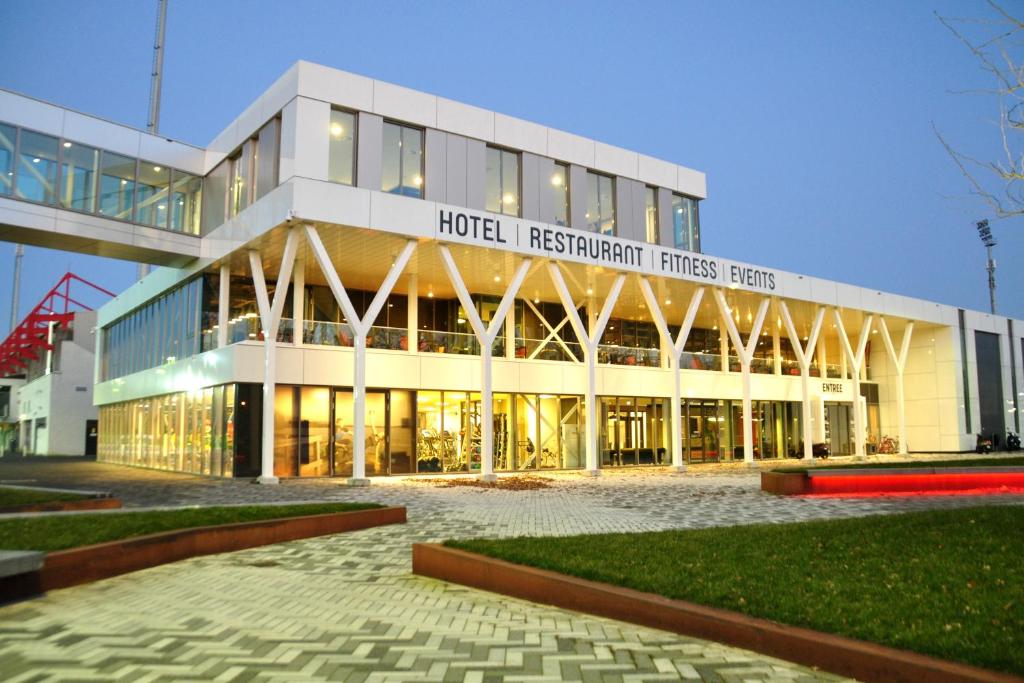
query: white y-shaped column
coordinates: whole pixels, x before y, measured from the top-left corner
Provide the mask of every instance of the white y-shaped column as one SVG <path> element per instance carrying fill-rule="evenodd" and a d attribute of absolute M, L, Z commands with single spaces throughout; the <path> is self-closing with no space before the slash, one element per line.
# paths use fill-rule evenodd
<path fill-rule="evenodd" d="M 353 388 L 353 473 L 347 484 L 355 486 L 366 486 L 370 483 L 365 474 L 365 415 L 366 393 L 366 336 L 409 260 L 416 246 L 416 240 L 408 240 L 391 267 L 363 317 L 359 317 L 314 226 L 305 225 L 306 236 L 313 253 L 338 304 L 341 308 L 353 333 L 354 363 Z"/>
<path fill-rule="evenodd" d="M 808 460 L 813 460 L 813 439 L 809 382 L 809 372 L 811 362 L 821 329 L 825 312 L 824 308 L 818 306 L 806 346 L 802 342 L 797 332 L 786 302 L 782 301 L 779 304 L 783 321 L 800 368 L 801 376 L 802 416 L 804 451 L 803 459 Z"/>
<path fill-rule="evenodd" d="M 898 426 L 899 454 L 908 454 L 905 412 L 904 383 L 904 372 L 914 325 L 914 321 L 908 321 L 906 325 L 898 354 L 896 352 L 885 319 L 881 316 L 879 320 L 885 345 L 889 356 L 897 371 L 896 394 L 897 420 Z"/>
<path fill-rule="evenodd" d="M 744 345 L 736 324 L 732 317 L 723 291 L 715 288 L 714 293 L 723 322 L 739 357 L 742 375 L 742 392 L 744 451 L 744 462 L 753 466 L 754 458 L 752 423 L 751 374 L 750 367 L 770 301 L 767 297 L 761 302 L 746 344 Z"/>
<path fill-rule="evenodd" d="M 496 479 L 493 469 L 493 402 L 492 379 L 492 345 L 506 323 L 506 315 L 513 303 L 531 264 L 531 259 L 525 258 L 521 263 L 506 290 L 488 326 L 484 326 L 447 245 L 441 244 L 439 249 L 444 267 L 468 319 L 480 346 L 481 368 L 481 467 L 480 478 L 485 481 L 492 481 Z"/>
<path fill-rule="evenodd" d="M 550 276 L 583 350 L 587 371 L 587 377 L 585 403 L 586 411 L 586 450 L 587 472 L 592 476 L 599 476 L 597 439 L 598 433 L 598 413 L 596 403 L 596 362 L 599 342 L 625 281 L 625 274 L 619 273 L 615 279 L 598 317 L 589 332 L 583 323 L 567 288 L 561 270 L 556 262 L 549 262 L 548 267 Z M 588 306 L 588 317 L 592 317 L 592 306 Z"/>
<path fill-rule="evenodd" d="M 257 481 L 264 484 L 277 484 L 279 479 L 274 475 L 274 438 L 276 375 L 276 341 L 284 304 L 297 250 L 299 235 L 293 227 L 289 230 L 278 275 L 274 296 L 272 304 L 269 299 L 260 253 L 255 249 L 249 249 L 249 258 L 264 339 L 265 368 L 263 390 L 262 420 L 261 475 Z"/>
<path fill-rule="evenodd" d="M 680 359 L 704 294 L 704 287 L 698 287 L 691 297 L 685 318 L 675 339 L 673 340 L 657 300 L 646 277 L 640 277 L 641 289 L 663 342 L 670 349 L 669 368 L 672 374 L 673 393 L 671 400 L 672 417 L 670 423 L 672 431 L 672 468 L 678 472 L 684 472 L 686 468 L 683 460 L 680 417 L 681 409 Z"/>
<path fill-rule="evenodd" d="M 854 455 L 862 458 L 865 454 L 865 433 L 864 417 L 862 413 L 860 392 L 861 372 L 873 317 L 870 313 L 864 319 L 856 351 L 851 347 L 839 309 L 832 309 L 839 334 L 840 344 L 848 363 L 852 370 L 851 375 L 853 387 L 854 439 Z"/>

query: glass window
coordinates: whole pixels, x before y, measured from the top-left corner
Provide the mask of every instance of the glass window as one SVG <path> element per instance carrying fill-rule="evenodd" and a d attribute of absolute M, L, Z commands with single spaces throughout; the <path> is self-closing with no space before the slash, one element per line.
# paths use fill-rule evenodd
<path fill-rule="evenodd" d="M 63 152 L 61 170 L 61 186 L 59 202 L 62 207 L 89 212 L 96 211 L 96 184 L 99 166 L 99 150 L 65 140 L 63 144 Z"/>
<path fill-rule="evenodd" d="M 16 197 L 24 199 L 51 204 L 55 202 L 56 192 L 58 142 L 57 138 L 28 131 L 22 129 L 19 150 L 19 164 L 17 174 Z"/>
<path fill-rule="evenodd" d="M 131 220 L 132 214 L 136 167 L 136 160 L 128 157 L 105 151 L 102 154 L 99 200 L 99 213 L 124 220 Z"/>
<path fill-rule="evenodd" d="M 279 135 L 279 119 L 275 118 L 263 126 L 257 136 L 255 151 L 255 171 L 256 177 L 254 202 L 278 185 Z"/>
<path fill-rule="evenodd" d="M 615 235 L 614 182 L 614 178 L 588 171 L 587 175 L 588 189 L 588 198 L 586 218 L 588 230 L 602 234 Z"/>
<path fill-rule="evenodd" d="M 229 160 L 225 160 L 211 171 L 203 181 L 203 230 L 208 231 L 222 225 L 226 218 L 226 206 L 231 165 Z"/>
<path fill-rule="evenodd" d="M 519 169 L 519 155 L 513 152 L 488 146 L 486 153 L 485 209 L 492 212 L 515 216 L 519 216 L 519 188 L 520 184 Z"/>
<path fill-rule="evenodd" d="M 200 231 L 200 213 L 203 178 L 175 170 L 172 179 L 170 203 L 170 223 L 168 227 L 172 230 L 197 235 Z"/>
<path fill-rule="evenodd" d="M 230 180 L 231 184 L 230 205 L 230 217 L 233 217 L 249 206 L 250 200 L 253 154 L 254 144 L 250 141 L 243 145 L 242 149 L 236 156 L 231 159 L 231 167 Z"/>
<path fill-rule="evenodd" d="M 645 210 L 646 232 L 646 242 L 653 244 L 659 244 L 659 231 L 656 192 L 655 188 L 649 186 L 645 188 Z"/>
<path fill-rule="evenodd" d="M 423 130 L 386 122 L 384 126 L 383 137 L 382 172 L 382 191 L 421 199 L 423 187 Z"/>
<path fill-rule="evenodd" d="M 673 194 L 672 201 L 674 243 L 676 248 L 696 251 L 700 251 L 700 242 L 698 220 L 697 200 L 681 195 Z"/>
<path fill-rule="evenodd" d="M 168 191 L 170 183 L 170 169 L 161 165 L 146 161 L 139 161 L 138 181 L 136 185 L 136 222 L 146 225 L 163 228 L 167 228 L 168 216 Z"/>
<path fill-rule="evenodd" d="M 14 150 L 17 132 L 15 127 L 3 124 L 0 124 L 0 195 L 10 195 L 13 190 L 14 162 Z"/>
<path fill-rule="evenodd" d="M 329 169 L 328 180 L 342 184 L 354 185 L 355 137 L 356 116 L 351 113 L 332 109 L 329 130 Z"/>
<path fill-rule="evenodd" d="M 555 225 L 565 226 L 569 226 L 569 165 L 555 162 L 554 167 L 554 171 L 550 179 L 553 195 L 554 221 Z"/>

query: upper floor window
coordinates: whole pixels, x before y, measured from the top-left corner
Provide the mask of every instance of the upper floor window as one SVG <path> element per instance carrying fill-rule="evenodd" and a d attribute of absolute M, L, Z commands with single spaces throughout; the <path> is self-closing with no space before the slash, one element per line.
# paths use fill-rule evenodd
<path fill-rule="evenodd" d="M 16 197 L 49 204 L 54 204 L 56 197 L 58 138 L 24 130 L 22 130 L 21 134 L 16 192 Z"/>
<path fill-rule="evenodd" d="M 99 214 L 110 216 L 124 220 L 131 220 L 133 211 L 134 195 L 136 172 L 136 159 L 103 150 L 100 173 L 99 202 Z"/>
<path fill-rule="evenodd" d="M 658 244 L 660 240 L 658 219 L 657 202 L 657 193 L 656 188 L 648 186 L 645 189 L 645 214 L 646 242 L 653 244 Z"/>
<path fill-rule="evenodd" d="M 698 205 L 697 200 L 683 195 L 673 194 L 672 199 L 672 209 L 674 244 L 676 248 L 700 252 L 700 239 Z"/>
<path fill-rule="evenodd" d="M 9 126 L 4 124 L 0 124 L 0 195 L 11 195 L 13 188 L 14 164 L 14 154 L 17 131 L 13 126 Z"/>
<path fill-rule="evenodd" d="M 588 229 L 601 234 L 614 235 L 615 231 L 614 178 L 589 171 L 587 172 L 588 194 L 586 219 Z"/>
<path fill-rule="evenodd" d="M 385 122 L 383 128 L 382 181 L 382 191 L 410 197 L 423 198 L 423 169 L 423 130 L 389 122 Z"/>
<path fill-rule="evenodd" d="M 63 146 L 59 203 L 63 207 L 92 213 L 96 208 L 96 184 L 99 168 L 99 150 L 80 144 L 64 141 Z"/>
<path fill-rule="evenodd" d="M 350 185 L 354 185 L 355 139 L 356 116 L 348 111 L 332 110 L 329 127 L 329 164 L 328 181 Z"/>
<path fill-rule="evenodd" d="M 493 147 L 487 147 L 486 154 L 485 210 L 512 216 L 519 216 L 519 207 L 520 167 L 518 154 L 510 151 Z"/>
<path fill-rule="evenodd" d="M 551 179 L 551 187 L 553 195 L 554 223 L 561 226 L 568 226 L 570 213 L 569 204 L 569 168 L 567 164 L 555 162 L 554 169 Z"/>

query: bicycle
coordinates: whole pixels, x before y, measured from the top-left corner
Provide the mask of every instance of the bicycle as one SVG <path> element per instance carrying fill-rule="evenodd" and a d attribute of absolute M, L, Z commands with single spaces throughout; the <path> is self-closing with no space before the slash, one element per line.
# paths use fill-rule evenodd
<path fill-rule="evenodd" d="M 880 440 L 878 446 L 878 454 L 894 454 L 899 452 L 899 442 L 897 437 L 891 437 L 883 435 Z"/>

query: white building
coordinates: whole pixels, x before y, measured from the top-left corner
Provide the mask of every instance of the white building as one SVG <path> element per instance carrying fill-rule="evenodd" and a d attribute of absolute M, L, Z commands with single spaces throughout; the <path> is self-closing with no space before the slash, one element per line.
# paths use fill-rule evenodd
<path fill-rule="evenodd" d="M 697 171 L 523 120 L 302 61 L 290 69 L 204 149 L 179 143 L 0 90 L 0 236 L 13 240 L 164 264 L 99 311 L 95 399 L 100 408 L 100 460 L 225 476 L 342 476 L 362 484 L 373 474 L 586 469 L 738 459 L 809 457 L 815 448 L 862 454 L 890 435 L 912 451 L 960 451 L 974 448 L 975 433 L 1018 429 L 1024 329 L 1020 321 L 702 254 L 698 208 L 706 193 L 705 176 Z"/>

